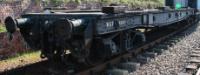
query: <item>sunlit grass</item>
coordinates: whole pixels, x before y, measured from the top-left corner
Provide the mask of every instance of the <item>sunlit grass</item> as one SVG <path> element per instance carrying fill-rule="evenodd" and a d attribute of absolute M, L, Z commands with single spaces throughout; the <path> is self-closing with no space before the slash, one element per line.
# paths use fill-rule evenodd
<path fill-rule="evenodd" d="M 1 60 L 0 63 L 1 68 L 0 66 L 0 72 L 2 72 L 6 70 L 8 70 L 19 67 L 35 63 L 43 60 L 40 58 L 40 51 L 35 51 L 33 52 L 29 52 L 18 54 L 17 56 L 13 57 L 11 57 L 5 60 Z"/>
<path fill-rule="evenodd" d="M 14 61 L 22 58 L 25 59 L 34 59 L 40 57 L 40 51 L 36 51 L 32 52 L 34 51 L 28 51 L 30 52 L 19 53 L 14 56 L 10 57 L 7 59 L 5 60 L 8 61 Z"/>
<path fill-rule="evenodd" d="M 6 32 L 6 28 L 5 25 L 0 24 L 0 34 L 2 32 Z"/>
<path fill-rule="evenodd" d="M 33 60 L 40 59 L 40 51 L 35 51 L 37 52 L 27 52 L 18 54 L 15 56 L 10 57 L 4 60 L 0 61 L 0 65 L 3 63 L 7 62 L 8 63 L 19 63 L 23 61 L 29 61 Z"/>
<path fill-rule="evenodd" d="M 40 51 L 36 51 L 32 52 L 28 52 L 19 54 L 17 56 L 13 57 L 11 57 L 5 60 L 1 60 L 0 63 L 1 68 L 0 66 L 0 72 L 2 72 L 6 70 L 8 70 L 19 67 L 31 64 L 38 62 L 42 60 L 40 57 Z"/>

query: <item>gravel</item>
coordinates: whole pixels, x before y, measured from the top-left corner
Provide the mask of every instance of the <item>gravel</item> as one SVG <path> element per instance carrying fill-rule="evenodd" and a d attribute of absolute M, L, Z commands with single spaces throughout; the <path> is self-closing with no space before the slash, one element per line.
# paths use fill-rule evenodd
<path fill-rule="evenodd" d="M 147 63 L 143 65 L 138 69 L 135 71 L 134 71 L 133 75 L 176 75 L 184 70 L 185 66 L 187 65 L 186 60 L 187 62 L 190 58 L 189 55 L 191 52 L 192 51 L 199 47 L 200 47 L 200 24 L 199 24 L 192 27 L 181 33 L 181 35 L 183 35 L 180 41 L 176 43 L 172 46 L 165 50 L 159 55 L 154 58 L 153 58 Z"/>

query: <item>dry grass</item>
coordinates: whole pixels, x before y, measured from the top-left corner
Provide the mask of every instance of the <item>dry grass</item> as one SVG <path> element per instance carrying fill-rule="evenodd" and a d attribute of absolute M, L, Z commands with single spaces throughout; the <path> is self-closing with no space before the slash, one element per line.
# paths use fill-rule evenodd
<path fill-rule="evenodd" d="M 1 65 L 0 69 L 0 73 L 1 72 L 15 68 L 24 66 L 30 64 L 38 62 L 42 60 L 40 57 L 40 51 L 35 51 L 37 52 L 33 52 L 25 53 L 21 54 L 15 57 L 7 58 L 9 59 L 0 61 L 0 67 Z"/>

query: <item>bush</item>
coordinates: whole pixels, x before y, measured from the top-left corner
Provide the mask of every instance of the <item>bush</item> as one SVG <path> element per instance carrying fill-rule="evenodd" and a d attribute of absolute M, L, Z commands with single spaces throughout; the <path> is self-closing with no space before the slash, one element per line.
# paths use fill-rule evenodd
<path fill-rule="evenodd" d="M 123 4 L 127 5 L 131 7 L 138 8 L 136 7 L 149 8 L 158 7 L 163 5 L 164 4 L 164 0 L 45 0 L 48 1 L 50 2 L 48 3 L 58 6 L 64 3 L 64 4 L 68 4 L 67 3 L 72 1 L 73 2 L 78 3 L 76 4 L 80 4 L 84 2 L 98 2 L 102 4 L 108 4 L 112 3 Z"/>

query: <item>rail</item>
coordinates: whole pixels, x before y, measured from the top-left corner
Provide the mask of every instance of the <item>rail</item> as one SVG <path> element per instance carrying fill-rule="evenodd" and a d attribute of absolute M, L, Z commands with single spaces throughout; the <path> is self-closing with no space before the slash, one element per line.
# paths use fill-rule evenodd
<path fill-rule="evenodd" d="M 150 42 L 134 50 L 132 50 L 132 51 L 122 55 L 114 58 L 102 64 L 98 64 L 97 66 L 90 68 L 86 70 L 81 71 L 75 74 L 75 75 L 95 75 L 95 72 L 100 72 L 106 69 L 109 63 L 110 64 L 118 64 L 121 60 L 122 59 L 127 59 L 133 56 L 133 54 L 136 55 L 140 53 L 140 52 L 153 46 L 158 43 L 159 43 L 164 40 L 165 40 L 170 37 L 188 28 L 197 22 L 197 21 L 192 22 L 194 23 L 184 26 L 186 27 L 180 28 L 180 29 L 169 34 L 165 36 L 161 37 L 160 38 L 155 40 L 155 41 Z M 94 74 L 93 73 L 94 71 Z"/>

